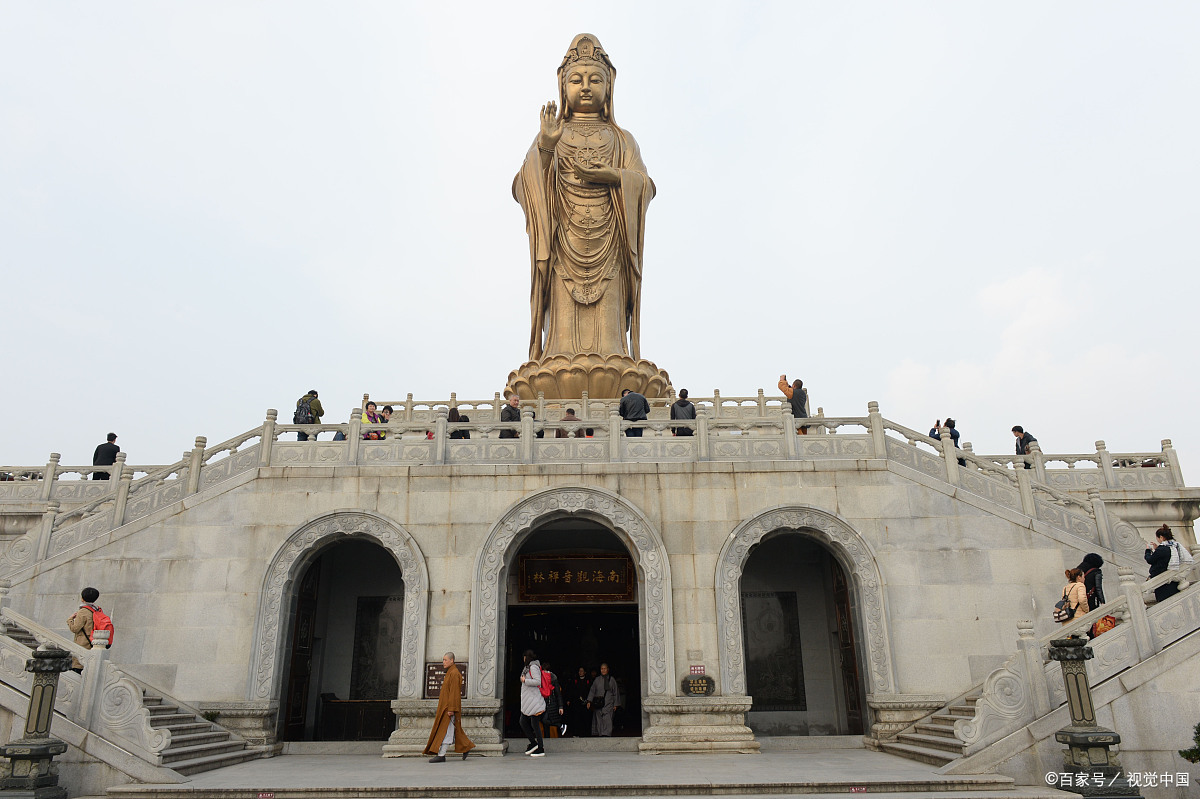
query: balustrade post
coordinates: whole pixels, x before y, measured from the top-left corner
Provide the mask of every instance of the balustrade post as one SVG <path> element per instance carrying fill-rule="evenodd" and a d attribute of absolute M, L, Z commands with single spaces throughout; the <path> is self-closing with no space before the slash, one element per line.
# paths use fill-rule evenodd
<path fill-rule="evenodd" d="M 108 638 L 110 633 L 106 630 L 97 630 L 93 632 L 92 647 L 82 659 L 81 692 L 80 701 L 76 704 L 74 721 L 88 729 L 99 719 L 101 702 L 109 658 Z"/>
<path fill-rule="evenodd" d="M 527 407 L 521 410 L 520 437 L 520 446 L 522 462 L 528 464 L 533 463 L 534 455 L 534 441 L 535 437 L 534 426 L 534 422 L 535 418 L 533 409 Z"/>
<path fill-rule="evenodd" d="M 545 410 L 545 396 L 543 391 L 539 391 L 537 394 L 536 418 L 540 419 L 544 421 L 546 419 Z"/>
<path fill-rule="evenodd" d="M 1102 546 L 1108 549 L 1114 549 L 1111 528 L 1104 501 L 1101 499 L 1099 490 L 1095 488 L 1088 488 L 1087 493 L 1096 520 L 1099 542 Z"/>
<path fill-rule="evenodd" d="M 370 400 L 369 393 L 364 393 L 362 399 L 361 408 L 365 408 Z"/>
<path fill-rule="evenodd" d="M 61 457 L 60 453 L 51 453 L 43 475 L 43 484 L 41 494 L 41 500 L 44 501 L 51 499 L 53 486 L 57 478 L 57 470 Z"/>
<path fill-rule="evenodd" d="M 128 498 L 130 492 L 133 473 L 132 469 L 124 469 L 122 464 L 120 481 L 117 488 L 116 498 L 114 506 L 112 528 L 115 529 L 121 526 L 124 522 L 125 514 Z"/>
<path fill-rule="evenodd" d="M 1113 466 L 1113 462 L 1111 454 L 1106 450 L 1106 442 L 1103 440 L 1097 440 L 1095 444 L 1097 452 L 1097 457 L 1102 474 L 1105 487 L 1110 489 L 1119 487 Z"/>
<path fill-rule="evenodd" d="M 757 391 L 757 397 L 758 415 L 761 417 L 766 416 L 766 402 L 764 389 L 760 388 Z"/>
<path fill-rule="evenodd" d="M 501 416 L 503 404 L 501 394 L 500 392 L 494 392 L 493 417 L 493 421 L 501 421 Z"/>
<path fill-rule="evenodd" d="M 355 466 L 358 462 L 358 455 L 360 450 L 362 421 L 362 409 L 354 409 L 351 419 L 349 420 L 347 437 L 348 441 L 348 446 L 347 463 Z"/>
<path fill-rule="evenodd" d="M 797 440 L 796 423 L 795 418 L 792 414 L 790 405 L 784 403 L 781 407 L 783 446 L 782 450 L 786 459 L 797 459 Z"/>
<path fill-rule="evenodd" d="M 39 534 L 37 553 L 37 562 L 43 561 L 47 556 L 50 540 L 56 517 L 60 507 L 60 503 L 56 500 L 49 500 L 46 504 L 46 508 L 43 514 Z"/>
<path fill-rule="evenodd" d="M 434 430 L 434 440 L 435 444 L 434 461 L 435 464 L 445 464 L 448 446 L 448 412 L 445 410 L 439 410 L 436 415 Z"/>
<path fill-rule="evenodd" d="M 868 406 L 868 424 L 875 458 L 883 459 L 887 458 L 885 431 L 883 418 L 879 409 L 878 401 L 869 401 Z"/>
<path fill-rule="evenodd" d="M 266 416 L 260 438 L 260 466 L 269 466 L 271 460 L 276 434 L 275 430 L 278 418 L 278 411 L 275 409 L 267 409 Z"/>
<path fill-rule="evenodd" d="M 1034 622 L 1030 620 L 1019 620 L 1017 624 L 1018 632 L 1018 648 L 1021 653 L 1026 677 L 1026 689 L 1033 702 L 1033 718 L 1040 718 L 1052 710 L 1049 697 L 1049 689 L 1044 668 L 1040 643 L 1034 634 Z"/>
<path fill-rule="evenodd" d="M 411 392 L 406 394 L 405 409 L 405 417 L 406 421 L 412 421 L 414 416 L 414 406 L 413 395 Z M 364 401 L 363 408 L 366 408 L 366 403 Z"/>
<path fill-rule="evenodd" d="M 589 392 L 585 389 L 581 394 L 581 399 L 580 418 L 585 421 L 590 418 L 589 413 Z M 577 437 L 582 437 L 584 436 L 582 429 Z"/>
<path fill-rule="evenodd" d="M 951 429 L 943 424 L 939 429 L 939 442 L 945 464 L 947 482 L 953 485 L 958 485 L 959 477 L 956 447 L 954 445 Z"/>
<path fill-rule="evenodd" d="M 610 408 L 609 415 L 609 458 L 611 462 L 619 462 L 621 459 L 621 418 L 617 410 Z"/>
<path fill-rule="evenodd" d="M 697 412 L 696 424 L 697 454 L 697 460 L 706 461 L 710 459 L 710 439 L 709 418 L 707 410 L 699 409 Z"/>
<path fill-rule="evenodd" d="M 824 425 L 816 425 L 809 429 L 815 429 L 816 435 L 824 435 L 828 433 L 828 428 Z M 820 419 L 824 417 L 825 415 L 823 407 L 818 407 L 814 418 Z"/>
<path fill-rule="evenodd" d="M 451 392 L 449 404 L 448 408 L 457 408 L 457 396 L 456 392 Z"/>
<path fill-rule="evenodd" d="M 189 461 L 186 493 L 189 495 L 194 494 L 199 490 L 202 464 L 207 440 L 205 436 L 196 436 L 194 446 L 189 455 Z"/>
<path fill-rule="evenodd" d="M 722 415 L 720 393 L 718 389 L 713 389 L 713 410 L 715 419 L 719 419 Z"/>
<path fill-rule="evenodd" d="M 1174 485 L 1178 487 L 1185 486 L 1177 451 L 1173 448 L 1171 439 L 1162 439 L 1161 444 L 1163 454 L 1166 459 L 1171 472 Z"/>
<path fill-rule="evenodd" d="M 1015 472 L 1022 504 L 1022 511 L 1027 515 L 1035 519 L 1037 518 L 1035 501 L 1029 471 L 1019 466 L 1014 470 Z"/>
<path fill-rule="evenodd" d="M 1031 455 L 1033 463 L 1033 470 L 1038 481 L 1044 484 L 1046 483 L 1045 464 L 1044 456 L 1039 445 L 1036 441 L 1029 444 L 1028 451 Z"/>
<path fill-rule="evenodd" d="M 1126 600 L 1129 619 L 1129 623 L 1133 626 L 1133 636 L 1138 655 L 1138 662 L 1142 662 L 1157 653 L 1162 648 L 1157 645 L 1149 623 L 1141 588 L 1136 581 L 1131 567 L 1118 566 L 1118 575 L 1120 590 Z"/>

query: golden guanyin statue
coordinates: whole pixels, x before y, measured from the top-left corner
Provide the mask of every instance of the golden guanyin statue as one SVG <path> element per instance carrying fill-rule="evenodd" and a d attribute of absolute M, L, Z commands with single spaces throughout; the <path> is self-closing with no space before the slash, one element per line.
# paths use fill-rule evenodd
<path fill-rule="evenodd" d="M 524 211 L 531 261 L 531 329 L 528 363 L 509 375 L 509 387 L 526 399 L 542 391 L 547 398 L 576 398 L 586 389 L 593 397 L 616 397 L 626 387 L 650 396 L 663 396 L 670 382 L 665 372 L 640 357 L 640 308 L 644 230 L 647 207 L 656 192 L 633 136 L 615 123 L 612 92 L 617 72 L 595 36 L 577 35 L 558 69 L 559 99 L 541 107 L 540 129 L 513 184 L 513 195 Z"/>

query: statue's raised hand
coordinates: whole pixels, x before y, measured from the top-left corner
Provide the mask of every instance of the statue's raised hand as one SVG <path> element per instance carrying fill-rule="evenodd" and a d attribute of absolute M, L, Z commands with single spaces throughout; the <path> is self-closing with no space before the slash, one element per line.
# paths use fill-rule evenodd
<path fill-rule="evenodd" d="M 563 123 L 558 117 L 557 103 L 550 101 L 542 107 L 540 115 L 540 123 L 539 148 L 550 151 L 554 149 L 563 134 Z"/>

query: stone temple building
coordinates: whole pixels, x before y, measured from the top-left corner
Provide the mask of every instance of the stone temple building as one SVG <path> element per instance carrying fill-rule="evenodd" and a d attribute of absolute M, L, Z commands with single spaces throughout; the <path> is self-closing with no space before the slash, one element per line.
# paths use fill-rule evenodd
<path fill-rule="evenodd" d="M 1052 735 L 1066 720 L 1059 664 L 1046 659 L 1047 642 L 1112 614 L 1119 624 L 1094 640 L 1089 668 L 1100 722 L 1119 731 L 1125 768 L 1151 770 L 1174 762 L 1200 712 L 1200 601 L 1191 564 L 1147 583 L 1143 543 L 1166 521 L 1191 548 L 1200 490 L 1187 487 L 1169 440 L 1157 452 L 1060 454 L 985 457 L 889 421 L 872 402 L 863 416 L 793 418 L 788 403 L 760 392 L 756 397 L 697 397 L 698 419 L 672 422 L 657 399 L 646 422 L 623 422 L 613 400 L 525 401 L 519 422 L 500 422 L 502 400 L 399 401 L 390 425 L 364 425 L 356 409 L 347 422 L 308 426 L 280 424 L 273 409 L 259 426 L 212 447 L 201 437 L 179 462 L 165 467 L 72 467 L 58 463 L 0 469 L 1 727 L 15 730 L 28 705 L 30 648 L 47 641 L 77 652 L 85 669 L 63 675 L 54 733 L 71 745 L 62 773 L 72 791 L 92 793 L 126 782 L 168 782 L 242 759 L 301 751 L 374 751 L 385 757 L 420 755 L 432 720 L 442 652 L 453 651 L 465 665 L 464 724 L 484 754 L 501 756 L 517 722 L 515 687 L 522 651 L 533 647 L 560 676 L 607 662 L 624 690 L 618 735 L 642 753 L 757 752 L 766 741 L 822 740 L 907 754 L 958 774 L 1004 773 L 1025 781 L 1058 767 L 1062 752 Z M 1068 569 L 1090 551 L 1103 556 L 1107 604 L 1062 628 L 1049 618 Z M 75 648 L 63 626 L 85 584 L 101 588 L 101 604 L 118 622 L 111 650 Z M 1184 589 L 1159 603 L 1151 591 L 1168 577 Z M 108 482 L 83 479 L 99 469 L 113 472 Z M 448 422 L 452 406 L 472 421 Z M 579 421 L 560 421 L 569 406 Z"/>

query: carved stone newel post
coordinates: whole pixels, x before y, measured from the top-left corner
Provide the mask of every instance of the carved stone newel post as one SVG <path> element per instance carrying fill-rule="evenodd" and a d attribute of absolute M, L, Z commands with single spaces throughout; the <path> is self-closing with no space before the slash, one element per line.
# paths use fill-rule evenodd
<path fill-rule="evenodd" d="M 9 761 L 0 767 L 0 796 L 34 799 L 67 799 L 66 789 L 58 786 L 58 768 L 52 758 L 67 751 L 67 744 L 50 736 L 54 705 L 60 674 L 71 667 L 71 657 L 68 652 L 55 648 L 39 648 L 26 663 L 25 670 L 34 675 L 23 737 L 0 747 L 0 753 Z"/>
<path fill-rule="evenodd" d="M 1089 796 L 1116 797 L 1141 797 L 1136 788 L 1130 787 L 1122 771 L 1117 754 L 1110 751 L 1110 747 L 1120 742 L 1120 735 L 1098 725 L 1085 663 L 1094 655 L 1084 638 L 1073 635 L 1068 638 L 1051 640 L 1048 651 L 1050 659 L 1060 662 L 1071 723 L 1055 733 L 1055 740 L 1066 745 L 1064 752 L 1064 773 L 1073 775 L 1072 784 L 1059 783 L 1061 789 Z M 1094 779 L 1097 774 L 1103 775 L 1103 781 Z"/>

